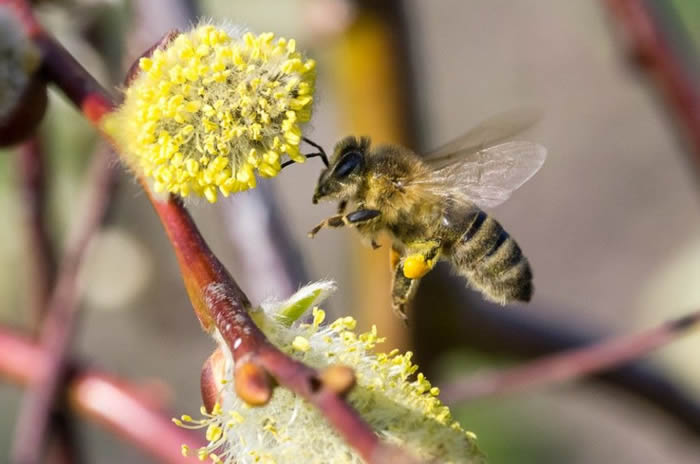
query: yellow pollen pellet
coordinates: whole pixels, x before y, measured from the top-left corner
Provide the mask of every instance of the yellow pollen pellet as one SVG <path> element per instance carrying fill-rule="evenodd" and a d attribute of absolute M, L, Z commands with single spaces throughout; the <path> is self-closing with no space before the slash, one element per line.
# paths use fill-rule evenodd
<path fill-rule="evenodd" d="M 430 267 L 426 261 L 424 256 L 419 254 L 414 254 L 405 258 L 403 266 L 403 273 L 406 278 L 413 279 L 417 279 L 423 277 L 430 269 Z"/>

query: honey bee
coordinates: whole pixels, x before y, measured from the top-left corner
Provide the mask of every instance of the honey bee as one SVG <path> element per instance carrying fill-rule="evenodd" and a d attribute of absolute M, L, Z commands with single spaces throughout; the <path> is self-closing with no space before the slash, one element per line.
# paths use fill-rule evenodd
<path fill-rule="evenodd" d="M 397 315 L 406 320 L 406 306 L 416 291 L 419 281 L 441 259 L 446 261 L 488 300 L 502 304 L 517 301 L 529 301 L 533 295 L 532 273 L 528 261 L 517 244 L 497 221 L 481 209 L 498 206 L 538 171 L 546 159 L 546 149 L 539 144 L 522 141 L 502 142 L 530 126 L 536 118 L 531 110 L 514 110 L 491 118 L 450 143 L 423 157 L 406 148 L 395 145 L 371 146 L 370 138 L 349 136 L 337 143 L 330 159 L 321 174 L 313 196 L 313 203 L 331 200 L 339 201 L 338 214 L 324 220 L 308 233 L 311 238 L 324 227 L 354 226 L 376 249 L 376 237 L 383 232 L 389 234 L 392 240 L 391 262 L 392 274 L 392 307 Z M 352 212 L 344 213 L 351 204 Z"/>

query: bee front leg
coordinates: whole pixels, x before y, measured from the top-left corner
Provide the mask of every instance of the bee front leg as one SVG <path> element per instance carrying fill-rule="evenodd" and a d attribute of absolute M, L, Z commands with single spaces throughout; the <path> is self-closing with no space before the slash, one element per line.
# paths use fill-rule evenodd
<path fill-rule="evenodd" d="M 336 228 L 346 226 L 355 226 L 370 222 L 376 218 L 381 214 L 379 210 L 364 209 L 360 209 L 345 215 L 336 215 L 328 218 L 321 222 L 308 233 L 308 237 L 312 238 L 322 229 L 327 227 Z"/>

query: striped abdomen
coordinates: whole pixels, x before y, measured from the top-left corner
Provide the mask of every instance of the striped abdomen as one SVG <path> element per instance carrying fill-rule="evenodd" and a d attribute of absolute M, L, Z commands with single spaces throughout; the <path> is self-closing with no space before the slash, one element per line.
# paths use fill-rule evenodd
<path fill-rule="evenodd" d="M 477 210 L 470 214 L 465 231 L 452 247 L 452 261 L 457 270 L 466 277 L 472 286 L 482 292 L 487 299 L 503 304 L 512 301 L 530 301 L 533 292 L 532 275 L 528 261 L 522 254 L 521 249 L 497 221 L 481 210 Z"/>

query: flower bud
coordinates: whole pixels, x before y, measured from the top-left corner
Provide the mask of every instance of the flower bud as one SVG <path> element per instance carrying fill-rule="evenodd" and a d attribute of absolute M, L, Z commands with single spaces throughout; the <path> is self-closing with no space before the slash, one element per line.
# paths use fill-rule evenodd
<path fill-rule="evenodd" d="M 220 348 L 217 348 L 204 363 L 201 373 L 201 392 L 204 406 L 207 412 L 211 413 L 215 405 L 220 401 L 219 396 L 219 391 L 226 382 L 226 360 Z"/>
<path fill-rule="evenodd" d="M 328 388 L 337 394 L 343 396 L 347 395 L 354 386 L 355 386 L 356 380 L 355 374 L 352 368 L 342 365 L 330 365 L 321 372 L 320 378 L 322 383 Z"/>
<path fill-rule="evenodd" d="M 236 363 L 234 376 L 235 390 L 239 398 L 249 405 L 254 406 L 261 406 L 267 403 L 271 399 L 273 388 L 273 383 L 272 379 L 264 369 L 256 364 L 244 361 Z"/>

